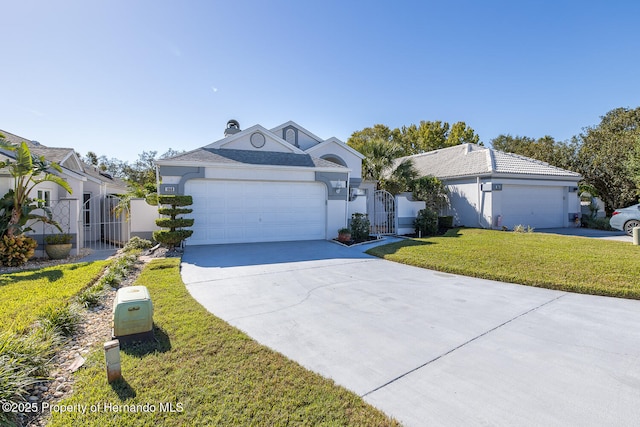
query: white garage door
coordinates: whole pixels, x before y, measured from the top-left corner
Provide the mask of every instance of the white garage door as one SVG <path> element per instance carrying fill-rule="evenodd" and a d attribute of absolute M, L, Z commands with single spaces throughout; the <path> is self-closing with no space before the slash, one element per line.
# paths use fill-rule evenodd
<path fill-rule="evenodd" d="M 185 186 L 185 194 L 193 196 L 193 213 L 188 216 L 195 218 L 192 236 L 185 242 L 189 245 L 280 241 L 325 239 L 326 231 L 326 187 L 320 183 L 278 182 L 195 180 L 189 180 Z"/>
<path fill-rule="evenodd" d="M 502 224 L 510 228 L 516 225 L 521 224 L 525 226 L 529 225 L 535 228 L 555 228 L 564 226 L 564 187 L 536 186 L 504 185 L 502 192 Z"/>

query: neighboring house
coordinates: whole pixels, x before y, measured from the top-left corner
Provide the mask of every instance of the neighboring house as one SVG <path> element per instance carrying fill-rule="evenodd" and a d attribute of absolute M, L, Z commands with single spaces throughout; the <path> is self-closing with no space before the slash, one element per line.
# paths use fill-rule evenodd
<path fill-rule="evenodd" d="M 0 129 L 7 142 L 14 144 L 26 142 L 33 155 L 42 156 L 48 161 L 57 163 L 61 166 L 62 172 L 50 170 L 61 177 L 71 186 L 71 194 L 55 183 L 49 182 L 38 184 L 29 197 L 39 199 L 52 213 L 54 218 L 60 225 L 63 232 L 74 235 L 74 249 L 100 244 L 106 242 L 121 242 L 128 240 L 128 230 L 124 219 L 113 214 L 113 207 L 117 202 L 112 196 L 125 193 L 129 190 L 124 182 L 83 162 L 72 148 L 47 147 L 35 141 L 31 141 Z M 31 234 L 39 243 L 37 257 L 42 255 L 44 235 L 58 233 L 56 228 L 40 223 L 33 225 L 34 230 Z M 0 197 L 13 187 L 13 179 L 6 170 L 0 170 Z M 1 159 L 15 159 L 13 151 L 0 150 Z"/>
<path fill-rule="evenodd" d="M 409 157 L 421 176 L 433 175 L 443 181 L 449 191 L 450 206 L 448 214 L 454 216 L 454 225 L 488 228 L 514 227 L 519 224 L 536 228 L 568 227 L 578 225 L 576 221 L 581 211 L 578 193 L 578 181 L 582 178 L 579 174 L 552 166 L 546 163 L 522 156 L 504 152 L 473 144 L 464 144 L 398 159 L 398 163 Z"/>
<path fill-rule="evenodd" d="M 360 204 L 352 194 L 361 182 L 361 163 L 364 156 L 336 138 L 323 140 L 299 125 L 290 121 L 270 130 L 258 125 L 242 130 L 236 120 L 227 122 L 224 138 L 195 150 L 157 161 L 161 178 L 159 194 L 184 194 L 193 196 L 193 213 L 187 216 L 194 218 L 193 235 L 186 241 L 188 245 L 324 239 L 336 238 L 338 229 L 346 226 L 350 214 Z"/>

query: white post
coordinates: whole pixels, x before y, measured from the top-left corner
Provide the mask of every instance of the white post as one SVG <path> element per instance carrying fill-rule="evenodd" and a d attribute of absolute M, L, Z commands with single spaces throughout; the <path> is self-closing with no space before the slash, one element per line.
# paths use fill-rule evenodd
<path fill-rule="evenodd" d="M 121 373 L 120 356 L 119 350 L 120 350 L 118 339 L 109 341 L 104 344 L 105 357 L 107 373 L 107 379 L 109 383 L 111 383 L 121 378 L 122 377 Z"/>

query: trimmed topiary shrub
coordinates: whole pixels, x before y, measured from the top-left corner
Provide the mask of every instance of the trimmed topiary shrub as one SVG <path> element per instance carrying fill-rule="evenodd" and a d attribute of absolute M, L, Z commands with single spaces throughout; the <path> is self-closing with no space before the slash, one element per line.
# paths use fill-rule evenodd
<path fill-rule="evenodd" d="M 172 248 L 178 246 L 183 241 L 192 235 L 193 230 L 185 230 L 184 227 L 189 227 L 193 225 L 195 219 L 183 218 L 176 218 L 180 215 L 191 213 L 192 209 L 183 207 L 193 204 L 192 197 L 184 195 L 160 195 L 157 202 L 161 205 L 167 205 L 171 207 L 163 207 L 159 208 L 159 213 L 168 217 L 156 219 L 156 225 L 169 229 L 153 232 L 153 238 L 158 242 Z"/>

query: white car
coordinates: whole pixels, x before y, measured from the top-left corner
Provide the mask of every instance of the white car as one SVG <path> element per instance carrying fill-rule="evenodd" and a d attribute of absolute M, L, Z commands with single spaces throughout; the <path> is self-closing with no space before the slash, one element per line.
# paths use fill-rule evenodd
<path fill-rule="evenodd" d="M 633 229 L 635 227 L 640 227 L 640 203 L 626 208 L 618 209 L 614 211 L 610 220 L 610 226 L 613 228 L 624 231 L 629 235 L 632 235 Z"/>

